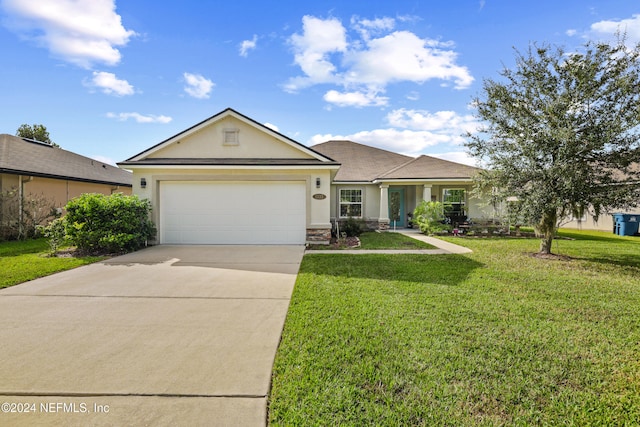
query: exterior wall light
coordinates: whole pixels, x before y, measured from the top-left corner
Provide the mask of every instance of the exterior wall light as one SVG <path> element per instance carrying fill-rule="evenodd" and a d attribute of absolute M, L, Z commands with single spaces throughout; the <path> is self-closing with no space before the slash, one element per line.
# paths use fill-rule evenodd
<path fill-rule="evenodd" d="M 145 179 L 144 177 L 140 179 L 140 187 L 144 189 L 144 187 L 145 189 L 147 184 L 146 179 L 146 177 Z"/>
<path fill-rule="evenodd" d="M 320 188 L 321 184 L 321 181 L 319 177 L 317 178 L 316 179 L 316 188 Z"/>

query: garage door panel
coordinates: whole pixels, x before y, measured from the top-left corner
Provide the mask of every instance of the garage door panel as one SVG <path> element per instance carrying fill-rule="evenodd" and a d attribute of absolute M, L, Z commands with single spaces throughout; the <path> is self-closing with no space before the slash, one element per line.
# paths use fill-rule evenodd
<path fill-rule="evenodd" d="M 160 183 L 160 243 L 171 244 L 303 244 L 306 237 L 306 187 L 304 182 L 207 182 L 169 181 Z"/>

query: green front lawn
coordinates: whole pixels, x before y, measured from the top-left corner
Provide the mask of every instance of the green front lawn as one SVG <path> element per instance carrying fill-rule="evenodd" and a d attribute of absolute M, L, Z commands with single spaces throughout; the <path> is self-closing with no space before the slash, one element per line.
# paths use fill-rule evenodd
<path fill-rule="evenodd" d="M 4 288 L 58 272 L 71 269 L 79 266 L 89 264 L 105 258 L 102 257 L 84 257 L 80 258 L 68 257 L 64 258 L 60 257 L 48 257 L 49 247 L 45 239 L 38 239 L 36 240 L 0 242 L 0 288 Z"/>
<path fill-rule="evenodd" d="M 563 232 L 576 240 L 557 240 L 553 251 L 572 258 L 567 260 L 545 260 L 532 257 L 540 242 L 534 239 L 446 239 L 474 250 L 466 255 L 379 255 L 309 254 L 303 259 L 275 363 L 268 415 L 271 425 L 421 425 L 425 426 L 464 425 L 638 425 L 640 414 L 640 238 L 618 237 L 611 233 Z"/>
<path fill-rule="evenodd" d="M 435 249 L 435 247 L 426 243 L 398 233 L 392 232 L 365 232 L 359 236 L 361 247 L 350 247 L 343 243 L 328 245 L 312 245 L 309 249 L 324 250 L 360 249 L 365 250 L 398 250 Z"/>
<path fill-rule="evenodd" d="M 361 243 L 361 249 L 435 249 L 435 247 L 426 243 L 398 233 L 392 232 L 367 232 L 362 234 L 359 236 Z"/>

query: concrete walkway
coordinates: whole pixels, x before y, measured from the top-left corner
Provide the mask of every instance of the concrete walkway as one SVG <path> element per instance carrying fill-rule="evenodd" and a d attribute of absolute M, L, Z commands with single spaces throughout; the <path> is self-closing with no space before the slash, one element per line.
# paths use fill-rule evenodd
<path fill-rule="evenodd" d="M 267 399 L 273 363 L 304 248 L 300 246 L 157 246 L 106 261 L 0 290 L 0 404 L 5 402 L 0 413 L 0 425 L 119 425 L 262 426 L 266 424 Z"/>
<path fill-rule="evenodd" d="M 422 234 L 419 230 L 409 229 L 403 229 L 395 231 L 388 231 L 399 233 L 405 235 L 414 239 L 422 241 L 436 247 L 438 249 L 394 250 L 376 250 L 356 249 L 334 250 L 310 250 L 306 253 L 345 254 L 423 254 L 427 255 L 440 254 L 460 254 L 471 253 L 473 250 L 432 237 Z"/>

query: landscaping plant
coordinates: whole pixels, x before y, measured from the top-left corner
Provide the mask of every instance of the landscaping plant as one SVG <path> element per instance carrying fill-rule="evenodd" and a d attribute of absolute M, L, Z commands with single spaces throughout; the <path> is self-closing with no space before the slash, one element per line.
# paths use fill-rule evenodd
<path fill-rule="evenodd" d="M 428 202 L 423 200 L 415 209 L 413 215 L 413 222 L 417 224 L 422 233 L 430 235 L 445 231 L 449 231 L 449 226 L 442 222 L 446 219 L 445 214 L 445 203 L 430 201 Z"/>
<path fill-rule="evenodd" d="M 57 218 L 49 223 L 47 226 L 38 226 L 39 232 L 46 238 L 50 248 L 50 255 L 55 256 L 61 246 L 65 243 L 67 239 L 65 227 L 66 222 L 64 218 Z"/>
<path fill-rule="evenodd" d="M 67 236 L 79 251 L 86 253 L 117 253 L 133 251 L 145 246 L 148 240 L 155 236 L 155 226 L 149 218 L 151 203 L 147 200 L 141 200 L 135 195 L 129 196 L 118 193 L 107 196 L 102 194 L 88 193 L 73 199 L 66 205 L 67 215 L 65 216 Z"/>

